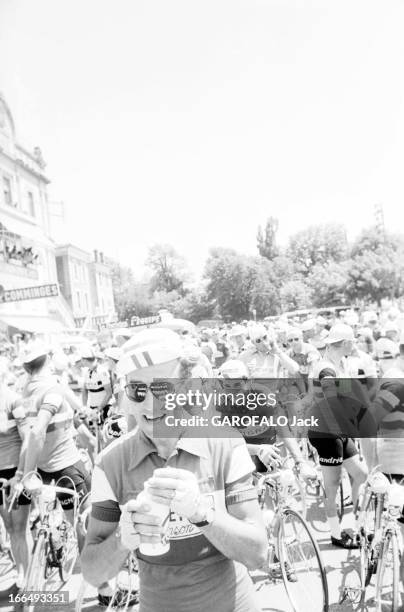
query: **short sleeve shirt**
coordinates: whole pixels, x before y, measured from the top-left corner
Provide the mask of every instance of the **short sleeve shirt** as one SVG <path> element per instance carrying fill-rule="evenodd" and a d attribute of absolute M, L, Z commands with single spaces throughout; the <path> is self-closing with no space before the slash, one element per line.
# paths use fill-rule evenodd
<path fill-rule="evenodd" d="M 191 439 L 185 435 L 178 440 L 176 449 L 167 461 L 158 455 L 155 448 L 142 432 L 134 431 L 121 438 L 100 454 L 94 471 L 91 496 L 93 516 L 99 520 L 115 522 L 119 521 L 121 507 L 142 492 L 145 480 L 152 476 L 154 469 L 168 465 L 189 470 L 196 475 L 202 493 L 214 498 L 216 508 L 225 508 L 227 494 L 237 482 L 250 476 L 254 468 L 242 437 L 233 438 Z M 214 600 L 217 609 L 226 612 L 255 612 L 250 580 L 244 567 L 224 557 L 195 525 L 191 524 L 187 519 L 171 511 L 169 523 L 170 550 L 162 556 L 150 557 L 138 553 L 139 563 L 141 611 L 154 612 L 161 610 L 168 612 L 204 612 Z"/>
<path fill-rule="evenodd" d="M 29 421 L 33 425 L 40 410 L 44 409 L 51 413 L 51 418 L 47 428 L 44 447 L 38 461 L 38 467 L 46 472 L 55 472 L 70 466 L 79 461 L 80 456 L 74 441 L 73 411 L 65 397 L 65 390 L 56 377 L 51 375 L 45 375 L 31 378 L 26 385 L 23 392 L 23 402 Z"/>

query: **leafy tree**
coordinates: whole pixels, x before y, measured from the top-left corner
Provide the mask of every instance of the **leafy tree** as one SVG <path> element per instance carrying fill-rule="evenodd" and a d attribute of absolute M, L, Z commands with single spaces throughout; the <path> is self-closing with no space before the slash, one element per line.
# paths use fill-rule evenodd
<path fill-rule="evenodd" d="M 259 254 L 269 260 L 273 260 L 278 254 L 279 250 L 276 244 L 276 235 L 278 230 L 279 224 L 278 220 L 274 217 L 270 216 L 267 220 L 264 231 L 259 225 L 257 235 L 257 245 Z"/>
<path fill-rule="evenodd" d="M 152 291 L 164 291 L 168 292 L 177 291 L 182 295 L 185 293 L 184 284 L 188 277 L 188 272 L 185 258 L 178 254 L 173 246 L 166 244 L 156 244 L 150 248 L 146 262 L 146 264 L 153 272 L 150 285 Z"/>
<path fill-rule="evenodd" d="M 205 268 L 204 275 L 207 280 L 207 298 L 215 301 L 222 316 L 227 316 L 235 320 L 240 319 L 250 318 L 253 305 L 253 300 L 257 270 L 257 264 L 255 258 L 242 255 L 231 249 L 216 248 L 211 250 Z"/>
<path fill-rule="evenodd" d="M 346 290 L 351 299 L 371 300 L 380 303 L 381 299 L 387 297 L 393 298 L 398 297 L 403 293 L 404 285 L 404 236 L 390 233 L 381 234 L 375 226 L 364 230 L 353 244 L 351 251 L 351 258 L 349 262 L 349 272 Z"/>
<path fill-rule="evenodd" d="M 280 291 L 280 294 L 283 312 L 292 310 L 309 308 L 312 304 L 312 298 L 311 293 L 306 283 L 301 280 L 290 280 L 285 282 Z"/>
<path fill-rule="evenodd" d="M 307 285 L 310 289 L 314 305 L 318 307 L 327 306 L 340 303 L 345 294 L 348 280 L 348 262 L 342 262 L 338 263 L 332 261 L 325 264 L 316 264 L 312 269 L 310 273 L 307 277 Z"/>
<path fill-rule="evenodd" d="M 345 229 L 342 225 L 334 224 L 326 224 L 324 225 L 313 225 L 297 233 L 290 238 L 289 247 L 287 253 L 296 266 L 296 270 L 307 276 L 313 266 L 320 263 L 326 263 L 330 261 L 340 262 L 347 256 L 347 245 Z"/>

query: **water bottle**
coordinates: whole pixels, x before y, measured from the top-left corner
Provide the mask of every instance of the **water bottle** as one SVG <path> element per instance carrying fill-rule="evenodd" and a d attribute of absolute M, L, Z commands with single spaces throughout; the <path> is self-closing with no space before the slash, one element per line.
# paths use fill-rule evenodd
<path fill-rule="evenodd" d="M 149 514 L 157 517 L 160 519 L 159 526 L 165 526 L 165 531 L 161 536 L 161 541 L 154 543 L 145 543 L 141 542 L 139 548 L 142 554 L 150 556 L 154 556 L 166 554 L 169 550 L 170 546 L 169 540 L 166 534 L 168 523 L 170 508 L 166 505 L 157 503 L 153 501 L 145 485 L 145 489 L 138 495 L 137 500 L 145 503 L 150 507 Z"/>

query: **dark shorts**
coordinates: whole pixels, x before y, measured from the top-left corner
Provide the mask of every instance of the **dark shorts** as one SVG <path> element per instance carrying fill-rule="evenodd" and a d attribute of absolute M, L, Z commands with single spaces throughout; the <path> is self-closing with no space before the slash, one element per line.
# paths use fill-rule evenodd
<path fill-rule="evenodd" d="M 17 470 L 17 467 L 13 468 L 0 470 L 0 478 L 3 478 L 9 480 L 14 477 Z M 31 503 L 31 499 L 25 495 L 23 491 L 16 500 L 16 504 L 21 506 L 25 505 L 29 505 Z M 3 492 L 0 488 L 0 506 L 3 505 Z M 8 494 L 8 490 L 6 488 L 6 494 Z"/>
<path fill-rule="evenodd" d="M 353 439 L 351 438 L 339 436 L 329 437 L 322 437 L 308 434 L 309 440 L 312 445 L 317 451 L 320 465 L 332 467 L 341 466 L 344 460 L 348 459 L 358 454 L 358 450 Z"/>
<path fill-rule="evenodd" d="M 77 461 L 79 462 L 55 472 L 46 472 L 40 469 L 37 470 L 45 484 L 50 484 L 53 480 L 57 486 L 64 487 L 69 489 L 73 489 L 73 483 L 76 490 L 79 495 L 80 500 L 90 491 L 91 479 L 82 461 Z M 70 510 L 74 508 L 74 498 L 65 494 L 59 494 L 58 498 L 62 506 L 66 510 Z"/>

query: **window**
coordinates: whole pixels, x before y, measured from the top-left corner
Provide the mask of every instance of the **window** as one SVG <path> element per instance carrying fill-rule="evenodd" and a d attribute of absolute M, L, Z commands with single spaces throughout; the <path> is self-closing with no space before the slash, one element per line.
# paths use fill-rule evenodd
<path fill-rule="evenodd" d="M 8 176 L 3 176 L 3 188 L 4 202 L 8 205 L 12 206 L 13 205 L 12 201 L 12 197 L 11 180 Z"/>
<path fill-rule="evenodd" d="M 84 294 L 84 298 L 85 306 L 86 311 L 88 312 L 88 298 L 87 294 Z"/>
<path fill-rule="evenodd" d="M 79 310 L 81 310 L 81 306 L 80 293 L 78 292 L 76 292 L 77 304 Z"/>
<path fill-rule="evenodd" d="M 32 216 L 33 218 L 35 215 L 35 206 L 33 193 L 30 191 L 27 192 L 28 206 L 28 214 Z"/>

